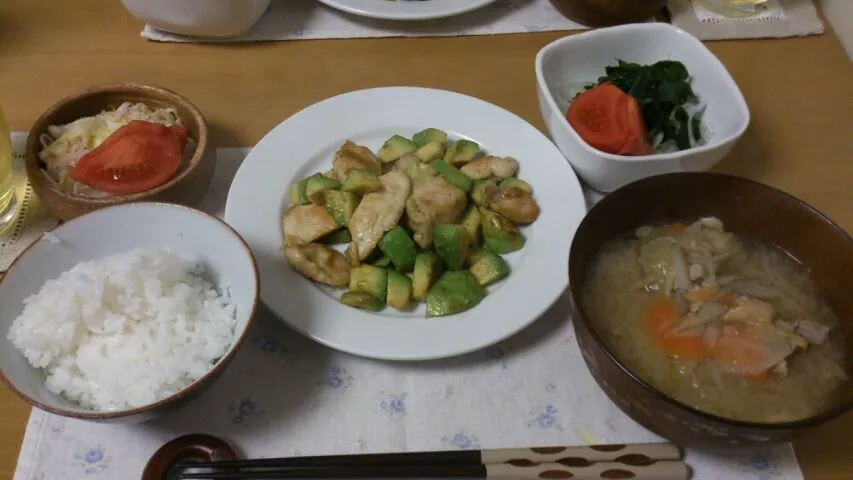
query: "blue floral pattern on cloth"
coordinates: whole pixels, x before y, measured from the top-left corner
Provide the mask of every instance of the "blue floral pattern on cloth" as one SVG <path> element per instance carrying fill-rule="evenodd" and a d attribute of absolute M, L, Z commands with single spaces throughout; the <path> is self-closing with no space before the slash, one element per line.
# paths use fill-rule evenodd
<path fill-rule="evenodd" d="M 338 367 L 332 367 L 329 371 L 328 375 L 318 381 L 318 384 L 335 390 L 342 389 L 346 389 L 350 387 L 353 381 L 353 377 L 348 373 L 346 369 Z"/>
<path fill-rule="evenodd" d="M 240 425 L 246 423 L 251 419 L 257 418 L 265 414 L 264 410 L 260 409 L 258 405 L 250 398 L 244 398 L 236 402 L 234 402 L 228 405 L 227 409 L 231 418 L 232 423 Z"/>
<path fill-rule="evenodd" d="M 265 354 L 283 357 L 289 353 L 289 349 L 278 339 L 273 336 L 267 335 L 259 335 L 251 338 L 251 344 Z"/>
<path fill-rule="evenodd" d="M 81 469 L 85 475 L 96 475 L 108 469 L 110 458 L 105 455 L 105 450 L 99 445 L 90 448 L 84 452 L 78 454 L 74 454 L 74 465 Z"/>
<path fill-rule="evenodd" d="M 449 436 L 442 437 L 442 442 L 458 449 L 463 450 L 479 449 L 480 447 L 479 439 L 474 435 L 468 434 L 463 431 L 457 433 Z"/>
<path fill-rule="evenodd" d="M 749 457 L 745 462 L 745 465 L 752 468 L 759 480 L 771 480 L 778 477 L 780 473 L 776 467 L 774 459 L 770 458 L 763 452 L 756 452 Z"/>
<path fill-rule="evenodd" d="M 540 412 L 534 412 L 530 413 L 536 417 L 528 422 L 528 427 L 536 427 L 544 429 L 553 428 L 562 431 L 563 427 L 559 424 L 559 420 L 557 416 L 558 412 L 557 408 L 549 404 Z"/>
<path fill-rule="evenodd" d="M 380 408 L 390 415 L 403 415 L 406 411 L 406 406 L 405 402 L 407 394 L 404 393 L 400 394 L 386 394 L 380 403 Z"/>

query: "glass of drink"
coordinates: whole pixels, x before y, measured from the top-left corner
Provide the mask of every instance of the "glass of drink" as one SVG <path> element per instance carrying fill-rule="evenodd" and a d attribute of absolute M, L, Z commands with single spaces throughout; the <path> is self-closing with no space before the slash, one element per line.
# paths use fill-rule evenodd
<path fill-rule="evenodd" d="M 713 12 L 729 17 L 738 18 L 748 17 L 759 14 L 767 8 L 769 0 L 698 0 L 698 4 Z"/>
<path fill-rule="evenodd" d="M 18 211 L 15 195 L 15 189 L 12 177 L 12 153 L 10 133 L 3 114 L 2 108 L 0 106 L 0 232 L 13 222 Z"/>

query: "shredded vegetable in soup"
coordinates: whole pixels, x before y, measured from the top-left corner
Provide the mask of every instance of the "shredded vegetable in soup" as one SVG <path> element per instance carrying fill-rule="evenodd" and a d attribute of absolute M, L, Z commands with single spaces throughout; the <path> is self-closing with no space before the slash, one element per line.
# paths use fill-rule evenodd
<path fill-rule="evenodd" d="M 676 224 L 640 227 L 631 238 L 618 239 L 605 244 L 592 266 L 582 300 L 586 311 L 611 350 L 628 368 L 665 393 L 686 404 L 717 415 L 738 420 L 770 423 L 793 421 L 812 416 L 828 406 L 837 390 L 848 379 L 844 362 L 846 347 L 837 320 L 803 266 L 775 247 L 745 239 L 725 230 L 720 219 L 704 218 L 690 225 Z"/>
<path fill-rule="evenodd" d="M 82 158 L 97 148 L 114 133 L 134 121 L 150 122 L 168 127 L 183 127 L 183 121 L 174 108 L 155 108 L 142 103 L 125 102 L 115 109 L 104 111 L 94 116 L 80 118 L 68 124 L 48 127 L 48 132 L 39 138 L 42 149 L 38 155 L 44 165 L 43 174 L 63 192 L 90 197 L 108 196 L 112 194 L 75 180 L 70 173 Z"/>

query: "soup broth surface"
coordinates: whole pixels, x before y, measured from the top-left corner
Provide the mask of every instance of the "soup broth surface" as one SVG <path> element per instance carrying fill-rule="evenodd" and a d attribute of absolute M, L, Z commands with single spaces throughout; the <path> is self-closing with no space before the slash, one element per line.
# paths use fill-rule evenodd
<path fill-rule="evenodd" d="M 642 227 L 629 237 L 605 243 L 590 268 L 582 297 L 583 308 L 608 347 L 628 368 L 655 387 L 679 401 L 704 411 L 737 420 L 769 423 L 793 421 L 809 417 L 826 408 L 847 378 L 845 360 L 846 347 L 837 319 L 803 266 L 774 246 L 756 242 L 728 232 L 717 218 L 703 218 L 690 225 L 676 224 Z"/>

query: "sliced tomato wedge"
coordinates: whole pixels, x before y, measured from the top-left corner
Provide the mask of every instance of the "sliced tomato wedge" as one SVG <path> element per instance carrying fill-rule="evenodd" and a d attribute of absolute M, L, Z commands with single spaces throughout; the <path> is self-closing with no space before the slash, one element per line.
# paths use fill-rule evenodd
<path fill-rule="evenodd" d="M 178 170 L 188 139 L 187 128 L 180 126 L 167 127 L 157 123 L 134 120 L 114 132 L 96 148 L 82 157 L 69 173 L 72 179 L 101 191 L 114 194 L 133 194 L 153 189 L 167 182 Z"/>
<path fill-rule="evenodd" d="M 646 155 L 651 153 L 651 146 L 648 141 L 642 114 L 637 101 L 610 82 L 605 82 L 584 92 L 572 102 L 566 114 L 566 118 L 581 138 L 591 146 L 604 152 L 621 155 Z"/>

